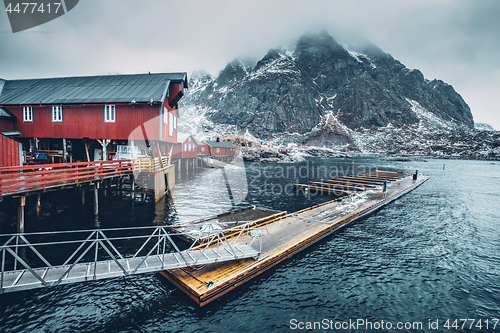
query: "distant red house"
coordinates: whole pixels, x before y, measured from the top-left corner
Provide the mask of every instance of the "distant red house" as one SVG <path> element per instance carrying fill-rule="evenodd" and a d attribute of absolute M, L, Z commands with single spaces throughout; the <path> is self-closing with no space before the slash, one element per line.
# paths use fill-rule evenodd
<path fill-rule="evenodd" d="M 11 130 L 20 132 L 18 139 L 23 144 L 23 151 L 61 149 L 63 142 L 76 159 L 84 159 L 84 142 L 95 148 L 102 148 L 102 142 L 108 144 L 105 151 L 113 151 L 115 145 L 127 144 L 128 140 L 138 140 L 145 141 L 147 145 L 155 142 L 152 148 L 157 148 L 157 142 L 162 152 L 168 152 L 173 144 L 177 143 L 177 131 L 178 103 L 188 85 L 187 73 L 161 73 L 152 74 L 113 75 L 17 80 L 0 80 L 0 107 L 12 115 L 11 124 L 0 120 L 0 130 L 9 125 Z"/>
<path fill-rule="evenodd" d="M 182 158 L 195 158 L 198 154 L 198 147 L 202 145 L 202 143 L 195 138 L 194 137 L 191 133 L 188 137 L 183 140 L 182 145 Z"/>
<path fill-rule="evenodd" d="M 204 143 L 204 147 L 208 147 L 208 155 L 213 156 L 235 156 L 235 146 L 228 142 L 214 141 L 206 140 L 202 143 Z"/>
<path fill-rule="evenodd" d="M 198 155 L 210 155 L 210 146 L 204 141 L 202 141 L 200 146 L 198 148 Z"/>

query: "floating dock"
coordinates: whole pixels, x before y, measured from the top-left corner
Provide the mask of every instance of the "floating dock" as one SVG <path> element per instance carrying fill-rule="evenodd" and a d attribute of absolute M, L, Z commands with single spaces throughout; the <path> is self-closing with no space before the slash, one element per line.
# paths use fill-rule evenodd
<path fill-rule="evenodd" d="M 257 225 L 261 225 L 265 222 L 270 221 L 278 217 L 284 216 L 288 213 L 275 210 L 268 209 L 255 205 L 234 210 L 220 214 L 192 221 L 176 224 L 168 227 L 176 236 L 190 243 L 195 241 L 199 241 L 203 242 L 206 237 L 204 234 L 209 235 L 210 233 L 222 231 L 225 235 L 229 235 L 234 231 L 235 227 L 251 222 Z"/>
<path fill-rule="evenodd" d="M 159 271 L 162 275 L 184 292 L 200 306 L 204 306 L 297 253 L 301 251 L 348 224 L 378 209 L 414 189 L 428 180 L 428 176 L 397 173 L 382 171 L 377 171 L 362 175 L 332 179 L 333 184 L 323 180 L 321 186 L 309 184 L 295 187 L 330 193 L 336 191 L 346 196 L 290 214 L 284 214 L 265 220 L 261 223 L 255 223 L 256 232 L 251 237 L 256 238 L 262 237 L 261 253 L 258 259 L 248 258 L 211 264 L 189 269 L 182 268 Z M 361 188 L 364 190 L 348 190 L 344 188 L 337 189 L 338 183 L 342 186 Z M 241 239 L 241 245 L 246 245 L 245 241 Z M 232 231 L 236 235 L 237 226 Z M 225 236 L 231 238 L 230 232 Z M 335 185 L 333 189 L 328 184 Z"/>

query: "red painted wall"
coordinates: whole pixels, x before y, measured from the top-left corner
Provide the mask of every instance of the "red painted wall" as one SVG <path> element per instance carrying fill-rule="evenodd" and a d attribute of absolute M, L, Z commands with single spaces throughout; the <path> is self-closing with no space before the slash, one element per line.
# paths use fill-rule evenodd
<path fill-rule="evenodd" d="M 181 158 L 182 156 L 181 148 L 181 144 L 180 143 L 178 144 L 174 144 L 172 152 L 172 158 Z"/>
<path fill-rule="evenodd" d="M 211 150 L 211 155 L 214 156 L 235 156 L 235 152 L 234 149 L 226 148 L 219 148 L 219 152 L 217 152 L 217 147 L 212 147 Z"/>
<path fill-rule="evenodd" d="M 198 154 L 201 155 L 209 155 L 210 153 L 210 147 L 204 142 L 202 142 L 202 145 L 198 146 Z M 203 149 L 204 147 L 204 151 Z"/>
<path fill-rule="evenodd" d="M 15 119 L 5 118 L 1 118 L 0 116 L 0 132 L 4 132 L 15 131 Z"/>
<path fill-rule="evenodd" d="M 24 123 L 22 120 L 22 107 L 9 107 L 9 111 L 16 115 L 15 130 L 21 131 L 21 137 L 32 138 L 59 138 L 76 139 L 86 137 L 93 139 L 111 139 L 128 140 L 129 136 L 138 126 L 145 125 L 146 132 L 149 140 L 158 140 L 159 134 L 159 118 L 153 119 L 159 115 L 159 104 L 153 105 L 145 104 L 137 105 L 121 104 L 116 104 L 116 123 L 104 123 L 104 104 L 94 104 L 90 105 L 63 105 L 63 123 L 52 123 L 52 106 L 43 105 L 41 106 L 33 106 L 33 122 L 28 122 Z M 142 131 L 136 131 L 140 136 L 132 139 L 142 139 Z"/>
<path fill-rule="evenodd" d="M 195 158 L 197 154 L 197 146 L 193 139 L 192 140 L 191 136 L 187 138 L 182 145 L 182 158 Z M 189 145 L 191 146 L 190 151 L 189 149 Z"/>
<path fill-rule="evenodd" d="M 18 142 L 5 136 L 0 134 L 0 167 L 20 166 L 19 146 Z"/>

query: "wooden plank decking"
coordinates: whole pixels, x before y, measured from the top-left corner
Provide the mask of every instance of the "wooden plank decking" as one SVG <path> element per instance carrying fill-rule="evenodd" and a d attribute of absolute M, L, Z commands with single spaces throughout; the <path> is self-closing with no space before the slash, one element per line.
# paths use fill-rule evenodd
<path fill-rule="evenodd" d="M 415 188 L 427 180 L 427 176 L 420 175 L 416 181 L 412 181 L 412 175 L 406 174 L 388 174 L 382 175 L 380 172 L 381 179 L 394 180 L 389 184 L 385 194 L 381 191 L 381 187 L 354 194 L 303 210 L 274 220 L 266 225 L 267 232 L 263 234 L 262 245 L 262 251 L 259 260 L 248 259 L 208 265 L 200 270 L 188 271 L 181 269 L 174 269 L 159 272 L 201 306 L 207 304 L 309 246 L 349 223 L 385 205 Z"/>

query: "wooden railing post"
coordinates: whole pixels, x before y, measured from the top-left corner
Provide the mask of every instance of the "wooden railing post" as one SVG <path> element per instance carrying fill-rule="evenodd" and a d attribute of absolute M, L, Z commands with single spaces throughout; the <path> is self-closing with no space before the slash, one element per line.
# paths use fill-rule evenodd
<path fill-rule="evenodd" d="M 45 175 L 46 167 L 44 167 L 43 170 L 44 172 L 42 176 L 42 188 L 45 188 L 46 184 L 46 178 L 45 180 L 46 174 Z"/>

